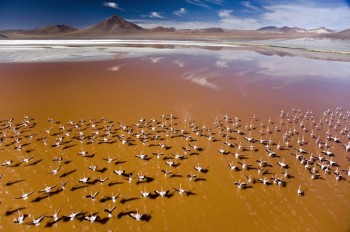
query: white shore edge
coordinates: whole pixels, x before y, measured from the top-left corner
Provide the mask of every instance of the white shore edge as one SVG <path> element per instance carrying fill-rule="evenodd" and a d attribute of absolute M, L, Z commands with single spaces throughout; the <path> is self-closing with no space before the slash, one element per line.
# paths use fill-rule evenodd
<path fill-rule="evenodd" d="M 98 53 L 99 49 L 110 49 L 110 52 L 115 52 L 119 48 L 118 52 L 128 52 L 120 48 L 131 46 L 145 46 L 145 50 L 149 46 L 169 46 L 170 51 L 172 46 L 198 48 L 212 47 L 227 48 L 247 48 L 286 49 L 297 52 L 303 51 L 304 52 L 323 54 L 331 54 L 341 56 L 345 56 L 344 60 L 350 60 L 350 46 L 347 42 L 330 40 L 329 39 L 309 40 L 307 38 L 302 40 L 298 39 L 274 40 L 250 41 L 204 40 L 203 41 L 185 40 L 151 40 L 147 39 L 143 40 L 137 39 L 85 39 L 63 40 L 0 40 L 0 63 L 17 62 L 41 62 L 46 61 L 45 57 L 32 58 L 30 53 L 35 53 L 44 50 L 52 49 L 55 50 L 54 56 L 47 56 L 47 61 L 61 61 L 70 56 L 69 60 L 81 60 L 95 60 L 108 59 L 103 52 Z M 89 53 L 83 54 L 79 54 L 79 48 L 84 49 L 89 49 Z M 93 53 L 91 49 L 96 49 Z"/>

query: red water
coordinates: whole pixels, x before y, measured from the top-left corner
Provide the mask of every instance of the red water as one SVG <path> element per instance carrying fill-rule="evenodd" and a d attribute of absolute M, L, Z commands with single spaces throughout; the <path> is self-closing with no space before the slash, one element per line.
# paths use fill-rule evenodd
<path fill-rule="evenodd" d="M 0 111 L 0 133 L 4 140 L 0 146 L 1 162 L 12 159 L 12 166 L 26 157 L 33 157 L 31 167 L 22 162 L 18 167 L 1 167 L 0 201 L 1 227 L 4 231 L 38 229 L 25 223 L 32 221 L 32 217 L 27 217 L 21 226 L 12 222 L 18 215 L 17 211 L 37 217 L 43 214 L 50 216 L 60 207 L 60 216 L 83 210 L 82 214 L 72 221 L 61 220 L 51 226 L 52 218 L 45 217 L 38 228 L 60 231 L 72 230 L 123 231 L 129 230 L 210 231 L 214 230 L 229 231 L 237 230 L 250 231 L 348 231 L 350 227 L 350 188 L 349 177 L 343 172 L 344 180 L 336 181 L 333 166 L 329 175 L 316 166 L 322 178 L 312 181 L 310 172 L 292 155 L 300 146 L 296 141 L 303 138 L 308 143 L 301 147 L 308 152 L 303 156 L 308 159 L 311 153 L 318 156 L 321 151 L 311 133 L 326 141 L 326 132 L 340 139 L 341 143 L 329 142 L 330 150 L 336 154 L 333 158 L 340 166 L 339 170 L 349 168 L 349 153 L 342 147 L 348 143 L 347 132 L 341 134 L 341 130 L 349 127 L 349 81 L 306 76 L 289 77 L 278 78 L 257 72 L 253 61 L 238 61 L 223 69 L 215 68 L 215 59 L 209 56 L 197 57 L 178 55 L 154 60 L 149 57 L 100 62 L 20 64 L 1 64 L 0 89 L 1 104 Z M 255 178 L 271 178 L 285 170 L 276 163 L 284 158 L 289 167 L 288 171 L 294 178 L 284 179 L 287 183 L 284 188 L 273 184 L 266 186 L 261 183 L 249 184 L 249 188 L 240 191 L 234 184 L 238 179 L 247 183 L 246 176 L 250 175 Z M 280 156 L 276 158 L 268 157 L 264 145 L 256 142 L 252 145 L 259 151 L 239 151 L 246 159 L 239 160 L 233 156 L 239 143 L 248 148 L 251 144 L 243 138 L 248 135 L 256 139 L 273 140 L 272 148 Z M 137 172 L 153 178 L 152 182 L 137 184 L 135 179 L 131 184 L 125 179 L 112 172 L 122 167 L 135 178 Z M 195 155 L 186 154 L 186 160 L 175 160 L 170 153 L 185 154 L 181 147 L 196 144 L 204 148 Z M 140 190 L 154 191 L 162 188 L 175 194 L 168 198 L 159 197 L 152 199 L 140 197 Z M 56 190 L 60 190 L 60 181 L 67 182 L 67 189 L 40 200 L 45 194 L 37 192 L 47 186 L 57 185 Z M 96 183 L 85 187 L 77 180 L 85 176 L 95 179 L 101 177 L 110 178 L 103 184 Z M 137 221 L 122 213 L 137 210 L 150 216 L 149 221 Z M 24 115 L 29 115 L 30 123 L 13 131 L 6 127 L 9 118 L 14 118 L 12 125 L 21 123 Z M 283 134 L 294 129 L 298 132 L 288 138 L 292 146 L 280 151 L 275 147 L 279 143 L 284 145 Z M 258 176 L 256 160 L 261 158 L 272 164 L 266 168 L 267 174 Z M 231 171 L 227 164 L 232 163 L 241 166 L 242 161 L 253 166 L 250 170 Z M 64 157 L 58 175 L 49 174 L 51 165 L 54 169 L 60 164 L 52 161 L 54 156 Z M 166 128 L 155 129 L 163 140 L 158 141 L 150 139 L 156 133 L 148 127 L 166 123 Z M 109 138 L 112 144 L 102 142 L 105 127 L 113 124 Z M 96 212 L 101 218 L 99 222 L 91 223 L 82 218 Z M 123 145 L 116 137 L 123 135 L 132 139 L 133 146 Z M 111 201 L 101 202 L 102 197 L 121 193 L 115 204 Z M 179 188 L 180 183 L 185 190 L 193 191 L 193 195 L 181 195 L 172 188 Z M 113 204 L 117 207 L 109 221 L 104 210 Z M 59 136 L 63 136 L 67 146 L 51 147 Z M 100 130 L 99 137 L 91 145 L 88 138 L 94 130 Z M 22 195 L 22 188 L 24 192 L 34 191 L 26 201 L 13 198 Z M 326 118 L 332 117 L 321 114 L 330 107 L 334 120 L 328 125 Z M 169 167 L 163 157 L 171 157 L 179 166 Z M 185 176 L 191 172 L 203 178 L 192 182 Z M 208 173 L 198 173 L 193 167 L 199 164 L 208 169 Z M 143 143 L 135 136 L 143 131 L 147 134 L 147 142 Z M 101 158 L 109 156 L 123 162 L 109 164 Z M 167 168 L 179 177 L 165 177 L 161 170 Z M 144 153 L 153 158 L 147 162 L 133 156 Z M 134 130 L 129 134 L 120 128 L 121 121 Z M 67 123 L 70 119 L 76 124 L 81 120 L 87 120 L 76 129 Z M 77 155 L 82 149 L 95 156 L 89 158 Z M 84 196 L 99 191 L 95 202 Z M 245 132 L 245 136 L 226 129 L 236 127 Z M 98 172 L 87 169 L 92 164 L 105 171 Z M 71 133 L 68 138 L 60 128 L 63 124 Z M 157 151 L 165 153 L 161 160 L 157 158 L 152 153 Z M 142 118 L 146 119 L 148 125 L 134 126 Z M 232 153 L 222 156 L 218 151 L 221 147 Z M 177 119 L 161 118 L 162 113 L 167 115 L 174 114 Z M 82 130 L 85 138 L 82 143 L 76 138 Z M 297 196 L 297 190 L 300 184 L 305 196 Z M 195 141 L 190 142 L 183 137 L 188 133 Z M 168 151 L 159 147 L 158 142 L 170 147 Z M 48 137 L 48 146 L 43 145 L 42 137 Z M 13 149 L 19 144 L 27 144 L 20 150 Z M 171 127 L 183 131 L 173 135 Z M 233 142 L 233 148 L 226 146 L 225 141 Z M 96 122 L 97 129 L 90 128 L 91 122 Z M 214 135 L 214 142 L 203 135 Z M 322 122 L 318 130 L 311 115 L 315 118 L 315 123 Z M 280 117 L 282 108 L 288 116 Z M 53 124 L 47 121 L 47 117 L 54 118 Z M 223 118 L 226 114 L 232 119 L 227 121 Z M 110 71 L 115 66 L 119 66 L 118 71 Z M 119 201 L 134 198 L 123 204 Z M 44 129 L 52 128 L 49 135 Z M 250 124 L 256 129 L 247 130 Z M 16 137 L 20 139 L 19 143 L 13 142 Z M 228 132 L 231 138 L 223 137 Z M 300 128 L 301 122 L 307 129 Z M 34 138 L 25 137 L 32 133 Z M 236 115 L 240 126 L 236 125 Z M 178 66 L 181 60 L 183 67 Z M 154 117 L 156 122 L 149 121 Z M 64 178 L 59 176 L 68 173 Z"/>

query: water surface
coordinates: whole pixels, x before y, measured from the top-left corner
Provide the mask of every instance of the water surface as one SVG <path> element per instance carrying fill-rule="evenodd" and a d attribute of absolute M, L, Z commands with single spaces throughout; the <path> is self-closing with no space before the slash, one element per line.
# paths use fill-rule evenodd
<path fill-rule="evenodd" d="M 122 54 L 113 60 L 78 62 L 16 63 L 0 64 L 1 136 L 6 137 L 0 146 L 1 162 L 12 159 L 15 164 L 24 158 L 33 156 L 33 161 L 41 161 L 31 166 L 1 167 L 1 225 L 4 230 L 37 230 L 31 225 L 19 225 L 12 223 L 20 207 L 21 212 L 37 217 L 44 213 L 48 216 L 61 207 L 61 215 L 67 215 L 74 211 L 83 210 L 83 217 L 97 212 L 103 220 L 107 215 L 103 210 L 114 205 L 118 206 L 111 219 L 94 223 L 85 220 L 63 221 L 50 225 L 52 219 L 45 218 L 38 229 L 51 225 L 51 230 L 89 230 L 132 231 L 161 230 L 208 231 L 215 230 L 230 231 L 234 230 L 255 231 L 346 231 L 350 229 L 350 184 L 347 175 L 343 181 L 335 181 L 334 166 L 330 175 L 320 171 L 322 179 L 312 180 L 308 170 L 292 155 L 300 146 L 297 141 L 303 139 L 308 143 L 301 147 L 308 152 L 303 156 L 308 159 L 312 153 L 317 156 L 325 149 L 320 149 L 311 133 L 326 142 L 326 131 L 340 138 L 341 143 L 328 142 L 341 169 L 349 169 L 349 153 L 342 147 L 348 143 L 347 131 L 341 134 L 341 130 L 349 127 L 350 63 L 310 59 L 261 50 L 255 51 L 239 48 L 221 49 L 183 48 L 149 48 L 135 47 L 115 47 L 115 54 Z M 284 158 L 289 167 L 288 171 L 294 177 L 286 180 L 286 186 L 249 184 L 250 188 L 241 191 L 233 184 L 240 180 L 246 182 L 246 176 L 257 178 L 280 176 L 283 171 L 276 163 Z M 124 178 L 112 173 L 122 167 L 135 177 L 138 172 L 154 179 L 148 183 L 137 184 L 135 179 L 131 184 Z M 169 190 L 174 195 L 168 198 L 145 199 L 140 197 L 140 190 L 154 191 L 161 188 Z M 41 199 L 38 190 L 55 184 L 59 190 L 61 181 L 67 182 L 67 189 L 51 196 Z M 247 136 L 272 141 L 271 147 L 280 157 L 274 158 L 269 157 L 263 144 L 256 143 L 251 144 L 245 140 Z M 13 124 L 21 123 L 24 115 L 29 115 L 30 125 L 16 129 L 22 134 L 17 134 L 9 128 L 5 128 L 8 118 L 14 118 Z M 185 154 L 182 148 L 196 143 L 204 149 L 199 152 L 192 150 L 186 154 L 187 159 L 181 160 L 174 159 L 171 153 Z M 138 222 L 121 213 L 135 210 L 150 215 L 150 220 Z M 85 186 L 77 181 L 85 175 L 93 179 L 101 177 L 109 178 L 103 185 L 97 183 Z M 258 175 L 256 160 L 261 157 L 273 165 L 266 167 L 266 175 Z M 51 165 L 55 169 L 59 164 L 51 160 L 59 155 L 68 163 L 63 163 L 58 175 L 48 174 Z M 291 147 L 277 151 L 276 144 L 284 145 L 283 134 L 296 130 L 289 138 Z M 232 163 L 241 167 L 242 162 L 252 165 L 250 170 L 231 171 L 227 164 Z M 22 194 L 22 187 L 25 192 L 34 191 L 27 201 L 12 199 Z M 101 202 L 102 198 L 112 194 L 121 193 L 116 203 L 111 201 Z M 67 146 L 51 147 L 59 136 L 63 136 Z M 189 196 L 179 194 L 173 188 L 179 188 L 180 184 L 183 188 L 192 192 Z M 128 146 L 118 141 L 118 135 L 131 139 L 132 146 Z M 208 173 L 197 173 L 193 167 L 199 164 L 208 169 Z M 172 170 L 177 176 L 172 178 L 163 176 L 162 169 Z M 108 125 L 112 128 L 108 143 L 102 143 Z M 93 144 L 88 137 L 96 130 L 101 132 Z M 144 153 L 152 157 L 148 162 L 133 156 Z M 13 149 L 18 145 L 14 141 L 17 137 L 23 139 L 18 143 L 27 145 L 21 150 Z M 257 151 L 237 150 L 239 144 L 248 148 L 253 144 Z M 199 181 L 191 181 L 185 176 L 192 172 L 198 175 Z M 101 158 L 110 156 L 117 158 L 118 163 L 108 163 Z M 96 202 L 84 197 L 99 190 Z M 82 149 L 94 155 L 90 158 L 77 155 Z M 172 168 L 164 163 L 168 160 L 174 160 L 180 165 Z M 144 143 L 135 137 L 140 133 L 148 134 Z M 164 156 L 160 160 L 153 156 L 152 152 L 164 152 Z M 87 169 L 92 164 L 105 171 L 97 172 Z M 231 153 L 223 156 L 217 151 L 223 147 Z M 299 197 L 296 192 L 300 184 L 305 195 Z M 129 135 L 120 125 L 126 125 L 133 130 Z M 235 152 L 240 152 L 244 158 L 240 160 L 234 157 Z M 157 133 L 162 137 L 160 141 L 150 139 Z M 48 146 L 43 145 L 42 138 L 48 138 Z M 169 146 L 168 150 L 160 148 L 159 143 Z M 242 130 L 246 135 L 240 135 L 232 130 Z M 150 126 L 165 125 L 153 131 Z M 232 142 L 234 148 L 224 145 L 227 141 Z M 82 131 L 85 138 L 80 143 L 79 138 Z M 147 121 L 147 126 L 139 122 L 141 118 Z M 69 120 L 80 126 L 73 128 Z M 94 130 L 91 126 L 92 122 L 98 125 Z M 188 135 L 192 137 L 193 141 L 184 139 Z M 43 130 L 51 128 L 49 135 Z M 63 133 L 71 130 L 69 137 Z M 54 122 L 48 122 L 48 117 L 53 118 Z M 24 136 L 33 134 L 33 139 Z M 329 114 L 323 114 L 329 108 Z M 214 136 L 210 141 L 208 135 Z M 158 121 L 152 122 L 153 117 Z"/>

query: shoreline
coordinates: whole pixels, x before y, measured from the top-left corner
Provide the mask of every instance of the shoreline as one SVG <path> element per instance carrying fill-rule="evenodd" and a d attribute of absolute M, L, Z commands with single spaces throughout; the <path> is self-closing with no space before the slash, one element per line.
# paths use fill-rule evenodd
<path fill-rule="evenodd" d="M 87 39 L 79 40 L 75 39 L 71 40 L 25 40 L 0 40 L 0 50 L 15 52 L 21 52 L 30 50 L 51 49 L 65 49 L 65 51 L 79 48 L 97 49 L 124 48 L 147 48 L 160 49 L 164 48 L 173 49 L 174 47 L 208 49 L 235 49 L 256 51 L 259 49 L 264 49 L 269 52 L 276 53 L 283 52 L 291 55 L 314 59 L 350 62 L 350 48 L 347 48 L 346 45 L 340 44 L 340 49 L 333 49 L 329 47 L 322 48 L 310 47 L 308 42 L 293 45 L 285 44 L 290 41 L 295 42 L 292 40 L 283 40 L 282 42 L 279 40 L 269 40 L 255 41 L 251 40 L 243 41 L 213 40 L 180 40 L 140 39 Z M 20 61 L 6 61 L 2 60 L 0 55 L 0 63 L 9 63 L 28 62 L 28 60 Z M 89 57 L 88 61 L 100 60 L 93 57 Z M 80 58 L 77 56 L 75 61 L 84 61 L 85 59 Z M 50 61 L 59 61 L 62 59 L 58 58 L 55 60 L 48 60 Z M 40 60 L 36 62 L 46 62 L 47 60 Z M 106 57 L 102 60 L 112 60 Z M 326 40 L 327 43 L 334 42 Z M 321 42 L 325 41 L 323 38 Z"/>

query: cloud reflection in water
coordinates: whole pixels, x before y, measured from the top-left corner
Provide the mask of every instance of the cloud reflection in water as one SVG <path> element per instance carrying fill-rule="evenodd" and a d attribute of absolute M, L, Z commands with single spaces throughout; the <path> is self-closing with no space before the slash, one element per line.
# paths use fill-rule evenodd
<path fill-rule="evenodd" d="M 183 74 L 184 79 L 192 82 L 193 83 L 197 84 L 204 87 L 207 87 L 214 90 L 220 90 L 220 88 L 215 84 L 208 81 L 208 80 L 217 76 L 218 74 L 218 72 L 207 72 L 207 69 L 199 69 L 191 71 L 190 71 Z"/>

